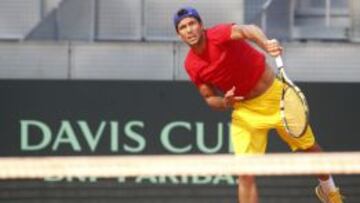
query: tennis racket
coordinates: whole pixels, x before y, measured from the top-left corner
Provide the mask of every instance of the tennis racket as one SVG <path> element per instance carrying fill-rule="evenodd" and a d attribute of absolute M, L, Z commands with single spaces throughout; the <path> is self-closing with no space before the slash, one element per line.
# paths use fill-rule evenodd
<path fill-rule="evenodd" d="M 281 56 L 277 56 L 275 60 L 278 70 L 278 76 L 283 84 L 283 88 L 280 103 L 280 110 L 282 122 L 285 129 L 289 135 L 295 138 L 298 138 L 304 135 L 308 127 L 309 123 L 309 110 L 307 102 L 305 97 L 301 90 L 292 82 L 286 74 L 284 68 L 284 64 Z"/>

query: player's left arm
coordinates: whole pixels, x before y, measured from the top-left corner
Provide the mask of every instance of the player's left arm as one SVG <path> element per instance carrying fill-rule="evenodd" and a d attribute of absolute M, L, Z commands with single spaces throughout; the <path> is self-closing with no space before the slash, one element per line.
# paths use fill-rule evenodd
<path fill-rule="evenodd" d="M 280 55 L 283 49 L 280 45 L 278 41 L 274 40 L 269 40 L 268 38 L 265 34 L 258 26 L 254 25 L 240 25 L 234 24 L 231 29 L 231 39 L 246 39 L 254 42 L 261 48 L 274 57 Z"/>

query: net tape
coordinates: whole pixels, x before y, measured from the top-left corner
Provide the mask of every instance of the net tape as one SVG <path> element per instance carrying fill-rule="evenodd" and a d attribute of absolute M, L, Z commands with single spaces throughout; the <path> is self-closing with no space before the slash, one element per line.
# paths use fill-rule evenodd
<path fill-rule="evenodd" d="M 327 173 L 336 174 L 360 174 L 360 152 L 334 152 L 330 153 L 278 153 L 262 155 L 255 155 L 237 156 L 228 154 L 206 155 L 153 155 L 109 156 L 49 157 L 16 157 L 0 158 L 0 179 L 9 179 L 22 178 L 26 179 L 54 177 L 95 177 L 104 178 L 119 177 L 142 176 L 156 176 L 160 175 L 179 176 L 206 175 L 269 175 L 273 176 L 282 175 L 300 175 L 323 174 Z"/>

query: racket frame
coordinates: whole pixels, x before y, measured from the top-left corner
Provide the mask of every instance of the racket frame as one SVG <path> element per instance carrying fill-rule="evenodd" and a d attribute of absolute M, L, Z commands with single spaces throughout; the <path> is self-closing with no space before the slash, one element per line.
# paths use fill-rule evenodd
<path fill-rule="evenodd" d="M 278 75 L 283 83 L 284 85 L 280 101 L 280 109 L 281 119 L 284 127 L 287 133 L 291 136 L 295 138 L 299 138 L 303 136 L 305 133 L 309 125 L 309 110 L 307 101 L 305 96 L 299 87 L 294 84 L 289 78 L 286 73 L 284 68 L 284 64 L 281 56 L 277 56 L 275 59 L 276 64 L 278 71 Z M 301 132 L 300 134 L 295 134 L 289 129 L 288 124 L 285 118 L 284 107 L 285 109 L 284 99 L 286 88 L 293 88 L 298 96 L 299 96 L 302 103 L 304 107 L 305 113 L 305 126 Z"/>

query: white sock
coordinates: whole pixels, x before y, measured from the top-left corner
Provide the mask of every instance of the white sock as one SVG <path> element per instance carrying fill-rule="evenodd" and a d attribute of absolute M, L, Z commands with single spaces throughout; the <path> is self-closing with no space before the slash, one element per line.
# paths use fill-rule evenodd
<path fill-rule="evenodd" d="M 330 194 L 328 193 L 333 192 L 337 190 L 337 188 L 336 187 L 333 179 L 331 175 L 328 180 L 320 180 L 319 178 L 319 181 L 321 188 L 323 191 L 324 192 L 327 194 Z"/>

